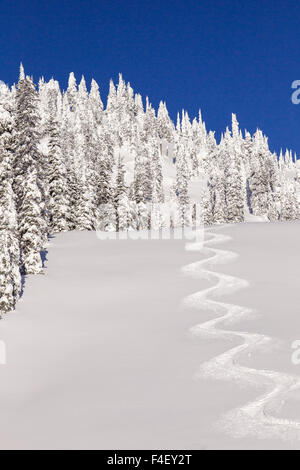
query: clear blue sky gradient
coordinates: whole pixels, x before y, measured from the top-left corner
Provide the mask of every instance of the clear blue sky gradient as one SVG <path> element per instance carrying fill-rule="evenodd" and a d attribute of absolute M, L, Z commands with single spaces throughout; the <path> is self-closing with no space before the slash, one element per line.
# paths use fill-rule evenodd
<path fill-rule="evenodd" d="M 100 85 L 102 97 L 106 100 L 109 78 L 117 80 L 119 71 L 131 83 L 135 91 L 148 96 L 156 108 L 161 99 L 166 101 L 171 117 L 175 120 L 177 111 L 185 108 L 193 118 L 200 107 L 209 129 L 216 130 L 218 136 L 230 122 L 232 112 L 236 113 L 241 126 L 252 132 L 259 126 L 269 137 L 271 150 L 290 147 L 300 155 L 300 107 L 291 103 L 291 83 L 300 77 L 300 3 L 296 0 L 247 0 L 243 1 L 229 0 L 53 0 L 0 0 L 0 44 L 1 48 L 0 79 L 12 85 L 17 79 L 19 62 L 23 61 L 26 73 L 34 76 L 35 82 L 42 75 L 49 80 L 53 75 L 65 89 L 69 72 L 73 71 L 79 79 L 83 73 L 89 82 L 94 77 Z"/>

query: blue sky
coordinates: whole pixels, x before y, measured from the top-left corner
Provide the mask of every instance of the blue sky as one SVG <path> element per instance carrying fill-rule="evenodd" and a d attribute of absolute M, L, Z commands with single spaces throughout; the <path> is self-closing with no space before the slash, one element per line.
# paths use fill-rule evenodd
<path fill-rule="evenodd" d="M 249 1 L 224 0 L 220 1 L 182 0 L 53 0 L 49 1 L 33 0 L 0 0 L 0 44 L 1 48 L 0 79 L 10 84 L 17 80 L 19 61 L 23 61 L 27 73 L 33 75 L 36 81 L 42 74 L 47 80 L 53 76 L 66 88 L 68 73 L 73 70 L 79 79 L 83 73 L 89 82 L 93 76 L 100 85 L 102 97 L 106 99 L 109 79 L 117 80 L 118 73 L 122 72 L 126 80 L 130 81 L 135 91 L 148 96 L 156 108 L 161 98 L 166 101 L 171 117 L 175 119 L 177 110 L 185 108 L 193 118 L 200 108 L 209 129 L 216 130 L 218 136 L 230 122 L 232 112 L 236 113 L 241 126 L 252 132 L 259 126 L 269 137 L 271 148 L 277 151 L 282 147 L 293 148 L 300 156 L 300 107 L 291 103 L 291 83 L 300 78 L 300 2 L 287 0 Z"/>

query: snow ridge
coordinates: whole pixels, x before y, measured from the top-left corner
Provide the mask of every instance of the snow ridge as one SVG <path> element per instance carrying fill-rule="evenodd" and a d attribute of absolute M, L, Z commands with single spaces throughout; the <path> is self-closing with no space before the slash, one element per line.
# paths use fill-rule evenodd
<path fill-rule="evenodd" d="M 183 302 L 185 306 L 207 310 L 211 310 L 217 314 L 216 318 L 194 326 L 191 331 L 195 336 L 223 338 L 233 341 L 238 340 L 240 344 L 202 364 L 196 376 L 200 378 L 213 378 L 219 380 L 232 380 L 260 388 L 267 389 L 265 393 L 254 400 L 225 414 L 217 425 L 219 429 L 239 438 L 251 435 L 260 438 L 277 438 L 292 441 L 300 441 L 300 422 L 279 418 L 279 413 L 282 408 L 289 393 L 300 388 L 300 379 L 296 376 L 268 370 L 259 370 L 240 365 L 238 361 L 243 355 L 250 355 L 252 351 L 262 347 L 270 347 L 277 342 L 269 337 L 264 335 L 224 329 L 221 327 L 231 325 L 241 319 L 254 314 L 253 310 L 242 306 L 219 301 L 215 298 L 249 286 L 248 281 L 235 277 L 208 270 L 207 266 L 228 262 L 238 256 L 235 252 L 208 247 L 207 244 L 212 245 L 229 241 L 231 237 L 226 235 L 206 232 L 211 238 L 204 242 L 204 244 L 190 243 L 186 245 L 186 251 L 199 251 L 209 257 L 202 260 L 185 266 L 181 269 L 185 275 L 212 281 L 215 285 L 186 297 Z"/>

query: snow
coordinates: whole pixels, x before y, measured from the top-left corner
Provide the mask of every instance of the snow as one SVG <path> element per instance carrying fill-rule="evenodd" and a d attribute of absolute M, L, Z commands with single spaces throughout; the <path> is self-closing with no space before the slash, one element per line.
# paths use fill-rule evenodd
<path fill-rule="evenodd" d="M 256 350 L 272 346 L 273 339 L 263 334 L 226 329 L 222 326 L 228 326 L 244 318 L 250 318 L 253 310 L 234 303 L 227 303 L 217 300 L 221 295 L 234 292 L 249 286 L 249 282 L 238 277 L 207 270 L 206 266 L 214 265 L 236 257 L 236 253 L 226 250 L 211 248 L 216 243 L 231 241 L 231 237 L 220 234 L 211 234 L 212 238 L 208 242 L 209 248 L 201 247 L 199 251 L 206 251 L 208 258 L 184 267 L 184 272 L 189 276 L 205 278 L 215 282 L 209 287 L 185 298 L 185 304 L 204 310 L 212 310 L 216 315 L 214 319 L 196 325 L 191 331 L 199 337 L 228 338 L 243 340 L 240 344 L 202 364 L 198 373 L 198 378 L 209 377 L 214 379 L 231 380 L 257 386 L 265 385 L 267 392 L 243 406 L 232 411 L 224 417 L 222 427 L 237 437 L 252 435 L 263 438 L 270 436 L 288 439 L 300 439 L 300 421 L 290 420 L 272 416 L 275 410 L 277 415 L 291 391 L 300 389 L 300 377 L 293 375 L 273 370 L 263 370 L 242 365 L 238 362 L 246 353 L 249 358 Z M 198 249 L 196 244 L 189 244 L 186 249 L 193 250 Z"/>
<path fill-rule="evenodd" d="M 0 365 L 0 449 L 7 449 L 229 449 L 300 448 L 300 436 L 296 424 L 300 422 L 299 390 L 289 388 L 292 380 L 300 380 L 300 369 L 292 361 L 292 342 L 299 340 L 300 266 L 297 249 L 300 232 L 300 222 L 252 223 L 209 228 L 204 248 L 176 240 L 99 240 L 93 232 L 76 232 L 61 234 L 51 240 L 44 276 L 27 277 L 23 297 L 14 312 L 7 315 L 0 323 L 0 340 L 6 344 L 7 365 Z M 248 313 L 238 322 L 215 320 L 223 314 L 220 304 L 231 305 L 231 314 Z M 198 303 L 205 302 L 215 302 L 216 311 Z M 213 328 L 225 331 L 212 335 Z M 213 366 L 213 376 L 205 374 Z M 206 261 L 214 256 L 214 265 Z M 254 341 L 262 338 L 271 338 L 266 341 Z M 219 370 L 220 358 L 225 360 Z M 206 328 L 208 334 L 198 333 Z"/>

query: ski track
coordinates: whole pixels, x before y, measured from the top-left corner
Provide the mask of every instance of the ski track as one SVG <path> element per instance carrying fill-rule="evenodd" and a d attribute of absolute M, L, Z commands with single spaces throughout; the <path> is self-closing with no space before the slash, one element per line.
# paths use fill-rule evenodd
<path fill-rule="evenodd" d="M 262 347 L 271 348 L 276 341 L 264 335 L 224 329 L 222 327 L 230 326 L 235 322 L 254 314 L 253 310 L 238 305 L 222 302 L 216 299 L 224 294 L 228 294 L 250 285 L 247 281 L 239 278 L 208 270 L 208 266 L 227 262 L 237 257 L 237 253 L 205 246 L 226 242 L 232 239 L 229 235 L 210 233 L 206 232 L 211 238 L 203 243 L 189 243 L 185 246 L 187 251 L 198 251 L 209 257 L 202 260 L 185 266 L 181 269 L 185 275 L 208 280 L 214 282 L 213 286 L 188 296 L 183 301 L 185 306 L 199 309 L 212 311 L 218 315 L 216 318 L 197 325 L 191 328 L 192 334 L 196 336 L 222 338 L 241 343 L 222 354 L 202 364 L 196 376 L 198 378 L 213 378 L 219 380 L 230 380 L 265 389 L 265 393 L 254 400 L 225 414 L 217 424 L 218 428 L 236 437 L 254 436 L 261 439 L 266 438 L 277 438 L 296 443 L 300 441 L 300 422 L 276 417 L 282 408 L 289 393 L 300 388 L 300 377 L 269 370 L 259 370 L 239 365 L 238 360 L 243 355 L 250 355 L 252 351 Z"/>

